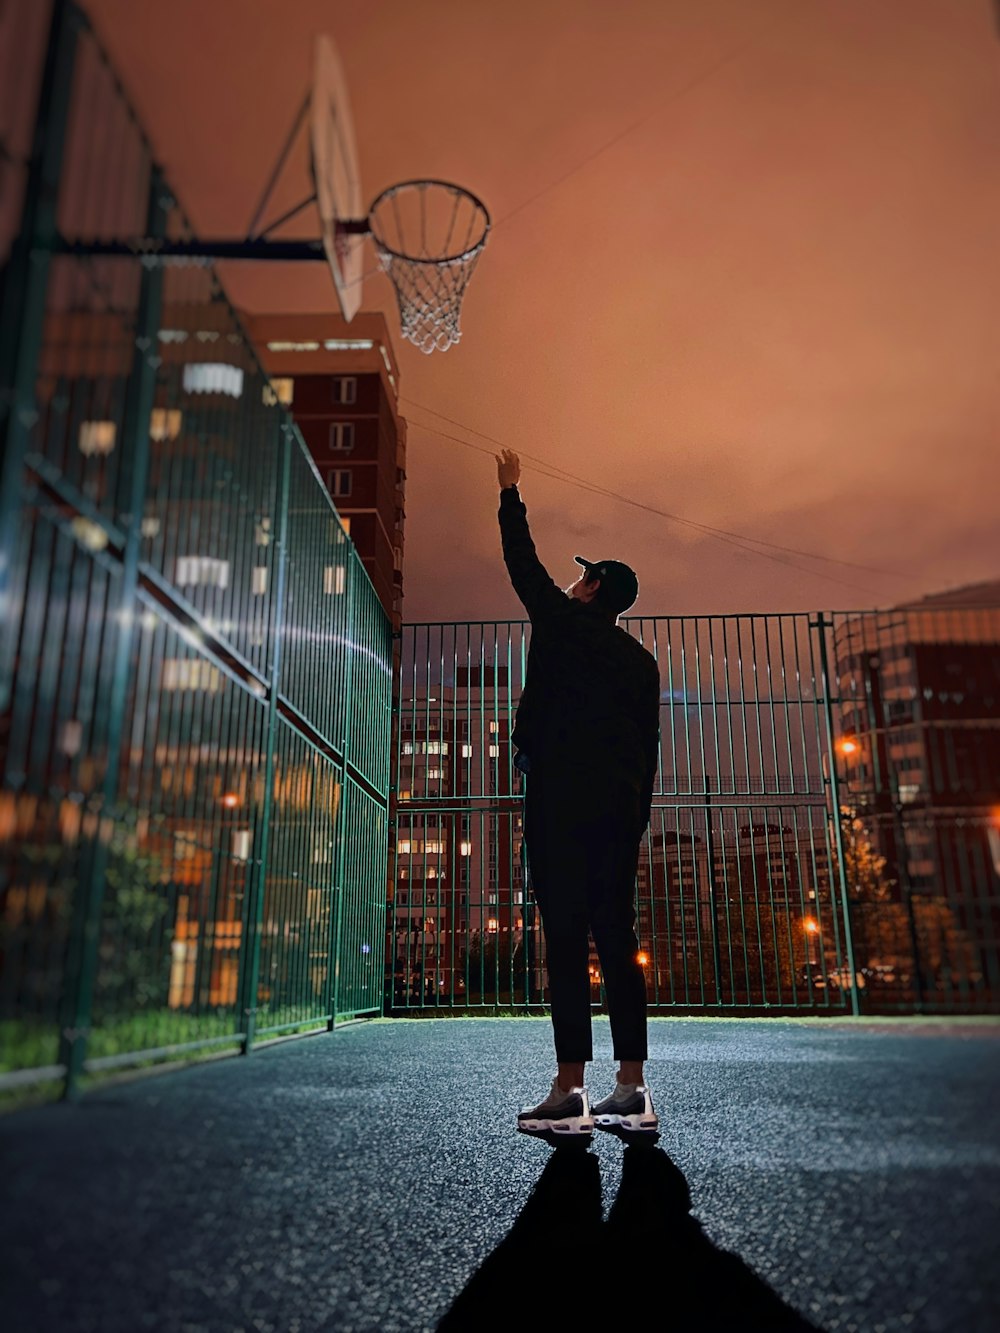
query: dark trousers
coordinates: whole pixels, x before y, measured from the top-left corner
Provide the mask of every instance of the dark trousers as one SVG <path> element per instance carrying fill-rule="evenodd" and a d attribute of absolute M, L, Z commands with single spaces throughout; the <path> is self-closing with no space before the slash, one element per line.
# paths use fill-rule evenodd
<path fill-rule="evenodd" d="M 588 936 L 592 934 L 603 972 L 615 1059 L 643 1062 L 647 1057 L 645 976 L 638 960 L 634 902 L 639 838 L 638 794 L 628 788 L 584 783 L 579 776 L 533 770 L 526 780 L 524 830 L 529 889 L 539 907 L 545 941 L 556 1058 L 561 1064 L 592 1060 L 591 1001 Z"/>

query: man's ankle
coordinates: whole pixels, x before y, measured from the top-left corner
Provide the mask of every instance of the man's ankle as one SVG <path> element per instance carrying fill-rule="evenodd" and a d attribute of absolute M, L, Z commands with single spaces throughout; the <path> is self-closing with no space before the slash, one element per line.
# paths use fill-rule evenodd
<path fill-rule="evenodd" d="M 557 1075 L 557 1086 L 561 1092 L 568 1093 L 574 1088 L 583 1086 L 584 1076 L 584 1066 L 580 1064 L 573 1065 L 565 1064 L 559 1064 Z"/>

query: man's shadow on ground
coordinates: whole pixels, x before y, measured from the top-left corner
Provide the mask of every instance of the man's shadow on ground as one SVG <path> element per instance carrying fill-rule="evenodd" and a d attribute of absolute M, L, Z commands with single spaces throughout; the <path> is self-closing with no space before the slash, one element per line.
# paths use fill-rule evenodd
<path fill-rule="evenodd" d="M 477 1330 L 508 1330 L 527 1320 L 535 1328 L 542 1316 L 576 1324 L 581 1317 L 595 1330 L 606 1317 L 610 1327 L 626 1327 L 636 1319 L 646 1329 L 666 1328 L 682 1333 L 820 1333 L 819 1329 L 790 1307 L 736 1255 L 713 1245 L 691 1212 L 691 1196 L 684 1175 L 655 1141 L 625 1146 L 620 1187 L 607 1219 L 603 1221 L 599 1159 L 582 1144 L 559 1144 L 509 1232 L 475 1272 L 437 1326 L 437 1333 L 473 1333 Z"/>

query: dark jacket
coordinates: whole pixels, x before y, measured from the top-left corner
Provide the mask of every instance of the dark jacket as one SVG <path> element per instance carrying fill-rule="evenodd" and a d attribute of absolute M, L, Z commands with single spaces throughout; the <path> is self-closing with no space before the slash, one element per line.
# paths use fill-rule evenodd
<path fill-rule="evenodd" d="M 659 750 L 660 676 L 653 654 L 596 608 L 570 597 L 555 584 L 539 560 L 529 530 L 525 507 L 515 486 L 501 490 L 499 519 L 504 559 L 514 588 L 530 618 L 532 629 L 525 681 L 511 739 L 521 756 L 526 755 L 533 771 L 538 766 L 570 772 L 593 784 L 595 800 L 607 785 L 625 784 L 638 793 L 642 832 L 648 823 Z"/>

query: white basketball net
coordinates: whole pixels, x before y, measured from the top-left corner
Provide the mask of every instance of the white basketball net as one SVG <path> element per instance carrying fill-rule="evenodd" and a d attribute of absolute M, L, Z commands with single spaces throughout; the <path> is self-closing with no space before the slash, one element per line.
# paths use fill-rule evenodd
<path fill-rule="evenodd" d="M 393 282 L 398 300 L 402 336 L 425 353 L 446 349 L 461 340 L 460 315 L 462 300 L 489 232 L 491 218 L 482 203 L 467 191 L 447 182 L 428 180 L 401 183 L 385 191 L 373 204 L 368 220 L 381 267 Z"/>

